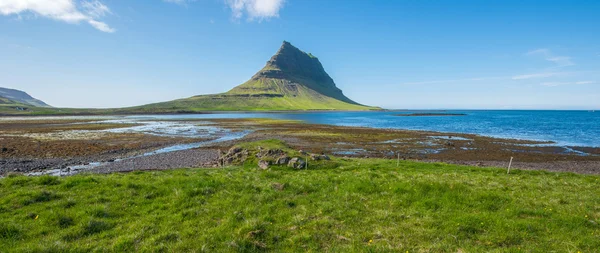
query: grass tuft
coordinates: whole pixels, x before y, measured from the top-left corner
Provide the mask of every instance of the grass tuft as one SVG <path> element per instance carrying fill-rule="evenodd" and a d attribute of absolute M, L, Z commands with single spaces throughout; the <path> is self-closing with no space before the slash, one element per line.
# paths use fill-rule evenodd
<path fill-rule="evenodd" d="M 16 240 L 20 238 L 22 234 L 21 230 L 19 229 L 15 226 L 11 224 L 0 223 L 0 239 L 9 240 Z"/>
<path fill-rule="evenodd" d="M 38 179 L 38 184 L 43 185 L 57 185 L 61 183 L 60 179 L 59 178 L 54 176 L 44 175 L 45 176 L 40 176 Z"/>

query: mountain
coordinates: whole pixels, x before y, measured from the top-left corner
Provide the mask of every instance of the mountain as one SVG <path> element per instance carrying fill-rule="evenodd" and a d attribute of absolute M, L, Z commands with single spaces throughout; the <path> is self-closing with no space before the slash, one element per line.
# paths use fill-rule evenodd
<path fill-rule="evenodd" d="M 220 111 L 293 110 L 376 110 L 380 108 L 362 105 L 345 96 L 339 88 L 337 88 L 333 80 L 325 71 L 318 58 L 302 51 L 292 45 L 285 41 L 274 56 L 268 61 L 266 65 L 248 81 L 224 93 L 211 95 L 201 95 L 188 98 L 125 109 L 140 112 L 171 112 Z"/>
<path fill-rule="evenodd" d="M 25 106 L 46 107 L 50 107 L 49 105 L 40 100 L 34 98 L 25 92 L 19 90 L 13 89 L 4 88 L 0 87 L 0 105 L 9 106 L 7 105 Z"/>

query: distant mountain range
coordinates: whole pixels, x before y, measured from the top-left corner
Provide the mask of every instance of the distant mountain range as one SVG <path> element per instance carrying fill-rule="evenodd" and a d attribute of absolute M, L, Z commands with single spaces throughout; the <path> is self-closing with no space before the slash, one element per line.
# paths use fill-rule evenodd
<path fill-rule="evenodd" d="M 4 88 L 0 87 L 0 105 L 9 106 L 7 105 L 24 106 L 47 107 L 51 107 L 43 101 L 34 98 L 28 94 L 26 92 L 14 89 Z"/>
<path fill-rule="evenodd" d="M 224 93 L 209 95 L 202 95 L 165 102 L 125 108 L 107 109 L 79 109 L 55 108 L 49 109 L 47 104 L 30 96 L 26 93 L 18 90 L 0 89 L 0 98 L 5 97 L 7 101 L 0 101 L 0 113 L 7 114 L 102 114 L 119 113 L 123 114 L 146 113 L 188 113 L 212 111 L 286 111 L 309 110 L 377 110 L 381 108 L 362 105 L 345 96 L 324 69 L 318 58 L 295 47 L 285 40 L 275 55 L 269 60 L 265 66 L 248 81 Z M 16 112 L 6 106 L 16 102 L 25 105 L 37 107 L 25 111 L 21 110 Z M 38 107 L 47 107 L 43 109 Z"/>

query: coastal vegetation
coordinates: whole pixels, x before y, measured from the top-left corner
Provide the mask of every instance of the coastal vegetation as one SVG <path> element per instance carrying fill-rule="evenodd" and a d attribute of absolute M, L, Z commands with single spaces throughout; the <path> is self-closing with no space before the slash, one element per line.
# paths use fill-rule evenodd
<path fill-rule="evenodd" d="M 309 167 L 301 170 L 274 165 L 265 170 L 259 169 L 254 161 L 223 168 L 185 169 L 100 175 L 84 174 L 61 178 L 45 176 L 39 177 L 9 176 L 0 180 L 0 248 L 7 251 L 168 251 L 295 252 L 318 251 L 365 251 L 522 252 L 537 251 L 590 252 L 600 248 L 600 199 L 599 176 L 515 170 L 508 175 L 504 169 L 474 167 L 381 159 L 357 159 L 332 157 L 330 161 L 309 162 Z M 291 151 L 282 141 L 266 140 L 239 146 L 251 149 L 259 147 Z"/>

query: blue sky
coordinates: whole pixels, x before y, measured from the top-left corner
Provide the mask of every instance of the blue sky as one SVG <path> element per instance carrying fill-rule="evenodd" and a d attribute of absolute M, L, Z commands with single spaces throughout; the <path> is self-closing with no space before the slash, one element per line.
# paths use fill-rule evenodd
<path fill-rule="evenodd" d="M 600 109 L 600 1 L 459 1 L 265 0 L 0 0 L 0 86 L 20 89 L 55 106 L 66 107 L 122 107 L 169 100 L 203 94 L 224 92 L 248 79 L 263 66 L 284 40 L 319 57 L 328 72 L 347 96 L 361 103 L 389 108 L 558 109 Z"/>

